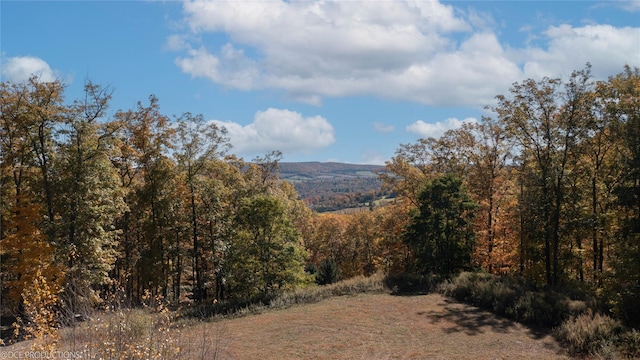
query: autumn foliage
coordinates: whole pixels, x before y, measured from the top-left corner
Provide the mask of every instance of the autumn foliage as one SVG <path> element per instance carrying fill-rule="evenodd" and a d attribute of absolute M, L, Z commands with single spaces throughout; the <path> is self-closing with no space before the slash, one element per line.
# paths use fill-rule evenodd
<path fill-rule="evenodd" d="M 173 304 L 238 302 L 251 299 L 264 302 L 295 287 L 308 286 L 315 280 L 310 270 L 326 267 L 332 281 L 379 273 L 398 274 L 409 271 L 454 273 L 463 269 L 481 269 L 499 276 L 517 276 L 538 286 L 559 287 L 571 285 L 592 291 L 607 312 L 630 325 L 639 325 L 640 273 L 640 72 L 629 68 L 605 81 L 594 81 L 588 66 L 564 79 L 527 80 L 517 83 L 488 110 L 494 115 L 447 132 L 443 136 L 401 145 L 381 176 L 386 186 L 379 192 L 399 195 L 385 206 L 370 200 L 367 208 L 343 214 L 312 212 L 299 197 L 292 185 L 279 179 L 278 165 L 282 155 L 278 150 L 248 161 L 234 155 L 225 130 L 205 121 L 202 116 L 188 113 L 172 118 L 163 114 L 155 95 L 131 109 L 108 113 L 112 89 L 87 82 L 83 99 L 66 101 L 62 82 L 42 82 L 36 77 L 22 84 L 0 84 L 0 197 L 1 315 L 22 319 L 21 337 L 51 326 L 54 317 L 67 326 L 94 309 L 104 306 L 115 293 L 126 306 L 141 306 L 148 295 Z"/>

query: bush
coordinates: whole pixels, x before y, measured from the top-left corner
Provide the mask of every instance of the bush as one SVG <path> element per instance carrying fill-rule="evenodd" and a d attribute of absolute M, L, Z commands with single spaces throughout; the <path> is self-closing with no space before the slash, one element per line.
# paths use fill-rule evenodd
<path fill-rule="evenodd" d="M 361 293 L 377 293 L 385 291 L 382 274 L 377 274 L 369 277 L 358 276 L 350 279 L 327 285 L 321 286 L 313 285 L 285 292 L 276 296 L 258 297 L 241 301 L 229 301 L 204 304 L 199 304 L 182 310 L 181 316 L 185 318 L 235 317 L 251 314 L 259 313 L 266 309 L 283 308 L 298 304 L 313 303 L 334 296 L 353 295 Z"/>
<path fill-rule="evenodd" d="M 596 355 L 604 357 L 607 357 L 614 353 L 615 344 L 624 330 L 621 323 L 605 315 L 586 313 L 566 321 L 555 330 L 555 334 L 559 341 L 563 343 L 571 355 L 576 356 Z"/>
<path fill-rule="evenodd" d="M 339 268 L 336 262 L 331 258 L 327 258 L 319 263 L 316 275 L 316 283 L 319 285 L 325 285 L 334 283 L 338 281 L 340 276 L 339 273 Z"/>
<path fill-rule="evenodd" d="M 446 295 L 461 301 L 469 303 L 520 322 L 550 327 L 559 325 L 565 320 L 586 310 L 586 302 L 579 300 L 574 300 L 566 295 L 549 290 L 541 291 L 532 286 L 512 278 L 498 277 L 484 272 L 464 272 L 441 286 L 441 291 Z"/>
<path fill-rule="evenodd" d="M 640 358 L 640 331 L 634 329 L 624 333 L 620 338 L 619 346 L 622 354 L 630 358 Z"/>
<path fill-rule="evenodd" d="M 421 274 L 402 273 L 398 274 L 388 275 L 384 278 L 384 285 L 391 290 L 393 294 L 404 294 L 427 293 L 435 290 L 442 280 L 441 276 L 430 274 L 425 275 Z"/>

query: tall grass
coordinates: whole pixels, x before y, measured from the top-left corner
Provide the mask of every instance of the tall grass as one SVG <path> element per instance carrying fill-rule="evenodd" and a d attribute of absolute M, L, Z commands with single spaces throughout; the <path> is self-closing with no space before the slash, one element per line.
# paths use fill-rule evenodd
<path fill-rule="evenodd" d="M 324 299 L 336 296 L 352 295 L 364 293 L 380 293 L 386 291 L 385 283 L 383 274 L 377 274 L 370 277 L 359 276 L 339 282 L 321 286 L 312 286 L 285 293 L 271 300 L 269 304 L 269 308 L 282 308 L 294 305 L 312 303 L 320 301 Z"/>
<path fill-rule="evenodd" d="M 640 358 L 640 333 L 636 330 L 628 330 L 622 325 L 620 321 L 613 319 L 608 316 L 595 313 L 587 312 L 567 321 L 555 329 L 554 334 L 559 341 L 564 345 L 571 355 L 580 357 L 589 356 L 594 356 L 598 358 L 612 359 L 624 357 L 633 358 Z"/>
<path fill-rule="evenodd" d="M 166 313 L 153 313 L 146 309 L 119 309 L 106 312 L 95 313 L 88 321 L 61 330 L 61 350 L 73 353 L 80 353 L 89 358 L 104 359 L 180 359 L 177 340 L 171 330 L 171 316 Z"/>
<path fill-rule="evenodd" d="M 385 278 L 383 274 L 376 274 L 369 277 L 359 276 L 331 284 L 319 286 L 313 285 L 283 293 L 278 295 L 240 301 L 217 302 L 208 304 L 202 304 L 184 309 L 181 313 L 181 317 L 201 319 L 206 318 L 221 318 L 236 317 L 259 313 L 269 309 L 285 308 L 295 305 L 313 303 L 335 296 L 353 295 L 363 293 L 378 293 L 387 291 L 384 282 Z"/>

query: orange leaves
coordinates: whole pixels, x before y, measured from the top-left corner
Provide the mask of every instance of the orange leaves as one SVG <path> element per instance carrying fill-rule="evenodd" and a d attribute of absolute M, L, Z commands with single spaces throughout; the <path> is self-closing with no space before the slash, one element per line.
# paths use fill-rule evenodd
<path fill-rule="evenodd" d="M 338 264 L 344 278 L 360 275 L 370 275 L 380 270 L 398 272 L 403 270 L 408 253 L 402 241 L 404 227 L 409 218 L 409 202 L 399 202 L 369 211 L 369 210 L 346 214 L 323 213 L 316 215 L 310 219 L 309 226 L 304 235 L 305 244 L 310 254 L 310 262 L 317 265 L 324 259 L 331 258 Z"/>
<path fill-rule="evenodd" d="M 44 235 L 37 227 L 37 220 L 41 218 L 39 212 L 41 207 L 22 198 L 14 207 L 13 215 L 8 222 L 10 234 L 0 242 L 3 253 L 7 256 L 7 284 L 9 288 L 8 297 L 15 305 L 19 304 L 24 291 L 34 283 L 40 277 L 49 283 L 53 292 L 59 291 L 64 275 L 63 269 L 53 263 L 53 253 L 54 249 L 46 240 Z"/>

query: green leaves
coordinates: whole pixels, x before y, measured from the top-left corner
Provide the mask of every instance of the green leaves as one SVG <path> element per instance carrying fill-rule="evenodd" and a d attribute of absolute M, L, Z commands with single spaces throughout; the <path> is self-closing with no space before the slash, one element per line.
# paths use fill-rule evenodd
<path fill-rule="evenodd" d="M 475 237 L 472 227 L 472 220 L 477 206 L 471 199 L 462 185 L 461 179 L 451 175 L 446 175 L 435 179 L 426 186 L 419 196 L 419 206 L 405 235 L 405 243 L 413 249 L 418 271 L 426 273 L 449 274 L 469 268 L 471 264 L 471 258 Z"/>
<path fill-rule="evenodd" d="M 304 278 L 304 262 L 306 254 L 301 244 L 300 238 L 287 213 L 287 209 L 283 201 L 273 196 L 267 195 L 257 195 L 243 200 L 236 216 L 237 234 L 231 245 L 232 251 L 230 278 L 231 286 L 235 288 L 234 296 L 249 298 L 256 296 L 272 295 L 301 282 Z"/>

